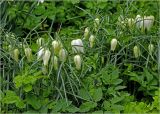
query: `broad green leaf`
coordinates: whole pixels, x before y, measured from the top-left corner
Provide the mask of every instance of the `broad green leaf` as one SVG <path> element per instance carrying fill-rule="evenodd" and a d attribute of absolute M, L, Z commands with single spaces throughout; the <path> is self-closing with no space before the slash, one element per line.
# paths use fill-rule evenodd
<path fill-rule="evenodd" d="M 101 100 L 103 95 L 102 90 L 101 88 L 97 88 L 99 89 L 94 89 L 93 98 L 95 102 L 100 101 Z"/>
<path fill-rule="evenodd" d="M 121 79 L 114 79 L 112 82 L 112 84 L 117 85 L 123 82 L 123 80 Z"/>
<path fill-rule="evenodd" d="M 61 111 L 65 112 L 70 105 L 71 103 L 71 101 L 67 101 L 64 99 L 60 99 L 62 100 L 57 101 L 55 105 L 52 106 L 52 110 L 53 112 L 57 112 Z"/>
<path fill-rule="evenodd" d="M 2 101 L 3 103 L 10 104 L 15 103 L 20 100 L 19 99 L 17 96 L 6 96 L 8 97 L 4 97 Z"/>
<path fill-rule="evenodd" d="M 15 83 L 15 87 L 18 88 L 22 86 L 23 82 L 23 80 L 24 76 L 17 75 L 19 76 L 14 77 L 13 82 Z"/>
<path fill-rule="evenodd" d="M 124 106 L 115 104 L 113 105 L 112 106 L 112 110 L 116 110 L 114 111 L 117 112 L 124 110 Z"/>
<path fill-rule="evenodd" d="M 135 77 L 138 76 L 137 73 L 133 72 L 127 72 L 126 75 Z"/>
<path fill-rule="evenodd" d="M 82 89 L 79 90 L 78 95 L 84 99 L 85 100 L 90 100 L 90 96 L 88 91 L 82 88 Z"/>
<path fill-rule="evenodd" d="M 149 85 L 156 86 L 158 83 L 159 82 L 155 79 L 154 79 L 148 83 Z"/>
<path fill-rule="evenodd" d="M 24 101 L 19 100 L 21 101 L 17 101 L 16 104 L 16 106 L 19 108 L 25 108 L 26 105 L 22 102 Z"/>
<path fill-rule="evenodd" d="M 103 103 L 104 109 L 109 111 L 110 109 L 111 111 L 111 103 L 108 101 L 104 101 Z"/>
<path fill-rule="evenodd" d="M 122 96 L 120 97 L 116 96 L 110 100 L 112 104 L 118 103 L 119 102 L 123 100 L 125 98 Z"/>
<path fill-rule="evenodd" d="M 124 113 L 133 113 L 134 111 L 134 107 L 136 106 L 136 102 L 131 102 L 127 104 L 124 106 Z"/>
<path fill-rule="evenodd" d="M 25 85 L 23 89 L 24 89 L 25 92 L 28 92 L 32 90 L 32 85 L 30 84 L 26 84 L 28 85 Z"/>
<path fill-rule="evenodd" d="M 39 6 L 35 7 L 35 9 L 33 13 L 37 15 L 41 15 L 45 13 L 45 6 L 43 5 L 37 5 Z"/>
<path fill-rule="evenodd" d="M 126 86 L 119 86 L 115 87 L 115 90 L 120 90 L 126 88 Z"/>
<path fill-rule="evenodd" d="M 79 113 L 80 112 L 88 112 L 89 111 L 97 106 L 97 103 L 93 102 L 86 102 L 82 104 L 81 104 Z"/>
<path fill-rule="evenodd" d="M 18 97 L 15 92 L 8 90 L 7 92 L 6 90 L 6 95 L 2 100 L 3 103 L 10 104 L 15 103 L 19 101 L 20 101 L 19 95 Z"/>
<path fill-rule="evenodd" d="M 117 79 L 119 77 L 119 73 L 118 69 L 115 69 L 114 71 L 114 68 L 111 74 L 111 76 L 112 80 Z"/>
<path fill-rule="evenodd" d="M 40 109 L 41 105 L 41 103 L 39 99 L 34 95 L 28 95 L 26 99 L 27 103 L 31 105 L 33 108 L 37 110 L 38 109 Z"/>
<path fill-rule="evenodd" d="M 70 113 L 74 113 L 79 111 L 79 108 L 78 108 L 73 105 L 69 105 L 71 106 L 67 107 L 66 111 L 68 111 Z"/>
<path fill-rule="evenodd" d="M 57 102 L 60 103 L 62 107 L 62 111 L 66 111 L 69 106 L 71 105 L 72 101 L 66 101 L 66 99 L 62 99 Z"/>
<path fill-rule="evenodd" d="M 39 111 L 41 113 L 47 113 L 48 111 L 48 107 L 44 105 Z"/>
<path fill-rule="evenodd" d="M 116 91 L 115 92 L 114 87 L 110 87 L 107 89 L 107 93 L 111 95 L 115 95 Z"/>
<path fill-rule="evenodd" d="M 35 76 L 25 76 L 23 80 L 23 83 L 26 84 L 31 84 L 29 83 L 34 84 L 37 79 L 37 77 Z"/>
<path fill-rule="evenodd" d="M 62 108 L 62 107 L 59 103 L 58 105 L 54 105 L 52 108 L 52 113 L 59 112 Z"/>
<path fill-rule="evenodd" d="M 52 102 L 48 104 L 48 109 L 52 109 L 56 104 L 56 101 L 52 101 Z"/>

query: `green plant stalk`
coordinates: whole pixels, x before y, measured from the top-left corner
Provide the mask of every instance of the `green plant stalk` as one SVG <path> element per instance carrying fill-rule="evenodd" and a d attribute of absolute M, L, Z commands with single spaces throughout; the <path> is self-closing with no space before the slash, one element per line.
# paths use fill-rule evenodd
<path fill-rule="evenodd" d="M 160 77 L 160 41 L 159 39 L 158 46 L 158 73 Z"/>
<path fill-rule="evenodd" d="M 64 70 L 67 76 L 71 89 L 74 97 L 78 104 L 78 101 L 75 95 L 76 95 L 73 88 L 70 78 L 70 77 L 67 72 L 67 70 L 63 67 Z"/>
<path fill-rule="evenodd" d="M 158 47 L 158 74 L 160 77 L 160 40 L 159 38 Z M 160 2 L 157 2 L 158 7 L 160 7 Z M 160 8 L 159 10 L 159 14 L 158 15 L 160 19 Z M 159 29 L 158 33 L 159 32 L 160 34 L 160 28 Z M 160 38 L 160 35 L 157 36 Z M 160 24 L 159 22 L 159 27 L 160 27 Z"/>

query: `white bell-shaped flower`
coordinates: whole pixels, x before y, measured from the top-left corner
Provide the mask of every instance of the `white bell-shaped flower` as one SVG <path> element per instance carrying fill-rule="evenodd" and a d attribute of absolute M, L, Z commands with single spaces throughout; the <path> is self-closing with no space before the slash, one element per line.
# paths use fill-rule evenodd
<path fill-rule="evenodd" d="M 87 26 L 84 31 L 84 39 L 88 39 L 89 33 L 89 28 Z"/>
<path fill-rule="evenodd" d="M 111 51 L 114 51 L 116 49 L 117 43 L 117 38 L 116 40 L 115 38 L 111 40 Z"/>
<path fill-rule="evenodd" d="M 145 30 L 146 28 L 148 32 L 149 31 L 153 25 L 154 21 L 154 16 L 144 16 L 144 21 L 143 26 Z"/>
<path fill-rule="evenodd" d="M 52 43 L 52 45 L 54 52 L 55 55 L 58 55 L 59 52 L 62 47 L 62 45 L 60 41 L 54 40 Z"/>
<path fill-rule="evenodd" d="M 74 58 L 74 62 L 77 70 L 80 70 L 81 69 L 82 59 L 81 61 L 81 56 L 79 55 L 75 55 Z"/>
<path fill-rule="evenodd" d="M 19 60 L 19 55 L 20 53 L 18 49 L 14 49 L 13 52 L 13 58 L 17 63 Z"/>
<path fill-rule="evenodd" d="M 154 50 L 154 45 L 153 44 L 149 44 L 148 46 L 149 54 L 153 54 L 152 53 Z"/>
<path fill-rule="evenodd" d="M 32 52 L 31 48 L 26 48 L 24 49 L 25 55 L 27 58 L 28 62 L 31 62 L 32 60 Z"/>
<path fill-rule="evenodd" d="M 44 44 L 44 38 L 38 38 L 36 42 L 39 47 L 43 46 Z"/>
<path fill-rule="evenodd" d="M 98 25 L 99 27 L 100 22 L 99 18 L 96 18 L 94 21 L 94 30 L 97 31 L 98 29 Z"/>
<path fill-rule="evenodd" d="M 43 3 L 45 1 L 43 0 L 38 0 L 38 6 L 39 4 L 39 3 Z"/>
<path fill-rule="evenodd" d="M 150 30 L 153 25 L 154 21 L 154 16 L 146 16 L 142 17 L 139 15 L 137 15 L 135 21 L 136 19 L 136 27 L 142 29 L 140 30 L 145 30 L 145 28 L 148 32 Z"/>
<path fill-rule="evenodd" d="M 100 23 L 100 22 L 99 18 L 97 18 L 94 20 L 96 25 L 98 26 Z"/>
<path fill-rule="evenodd" d="M 44 48 L 40 47 L 40 49 L 37 54 L 37 60 L 40 60 L 43 56 L 45 52 Z"/>
<path fill-rule="evenodd" d="M 127 22 L 130 29 L 131 28 L 133 27 L 135 22 L 133 18 L 127 18 Z"/>
<path fill-rule="evenodd" d="M 59 52 L 59 57 L 60 61 L 65 62 L 67 58 L 67 51 L 65 49 L 61 49 Z"/>
<path fill-rule="evenodd" d="M 12 45 L 8 45 L 8 51 L 10 52 L 12 49 L 13 48 Z"/>
<path fill-rule="evenodd" d="M 54 69 L 57 70 L 58 68 L 58 60 L 57 56 L 54 56 L 53 63 Z"/>
<path fill-rule="evenodd" d="M 94 34 L 93 36 L 92 34 L 89 39 L 91 49 L 94 45 L 95 39 L 95 38 Z"/>
<path fill-rule="evenodd" d="M 137 15 L 135 19 L 136 23 L 136 27 L 138 28 L 142 28 L 143 24 L 143 18 L 139 15 Z"/>
<path fill-rule="evenodd" d="M 45 49 L 45 52 L 43 56 L 43 62 L 44 66 L 47 66 L 51 55 L 51 53 L 48 48 L 46 51 Z"/>
<path fill-rule="evenodd" d="M 77 40 L 72 40 L 71 44 L 73 52 L 74 53 L 84 53 L 83 43 L 81 39 L 75 39 Z"/>
<path fill-rule="evenodd" d="M 138 46 L 134 46 L 133 51 L 135 58 L 138 58 L 141 54 L 141 52 Z"/>

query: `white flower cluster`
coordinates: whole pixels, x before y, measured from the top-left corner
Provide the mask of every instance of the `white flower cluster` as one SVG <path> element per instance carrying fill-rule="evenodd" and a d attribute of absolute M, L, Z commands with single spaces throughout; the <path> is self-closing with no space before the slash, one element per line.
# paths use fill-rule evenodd
<path fill-rule="evenodd" d="M 36 42 L 39 47 L 39 49 L 37 53 L 37 60 L 39 61 L 43 60 L 43 64 L 46 68 L 47 67 L 50 60 L 53 61 L 53 66 L 55 70 L 58 70 L 58 63 L 59 61 L 64 62 L 66 62 L 68 54 L 66 50 L 67 49 L 64 49 L 62 44 L 61 41 L 57 40 L 53 40 L 51 44 L 52 45 L 51 48 L 45 47 L 45 43 L 44 38 L 38 38 Z M 135 24 L 137 28 L 149 31 L 153 25 L 154 21 L 154 16 L 146 16 L 142 17 L 139 15 L 137 15 L 135 19 L 131 18 L 124 19 L 121 15 L 119 18 L 119 23 L 121 20 L 121 24 L 126 24 L 127 21 L 128 26 L 131 27 Z M 75 39 L 71 41 L 71 45 L 73 54 L 75 54 L 74 57 L 74 62 L 77 70 L 80 70 L 82 66 L 82 55 L 80 55 L 85 53 L 83 43 L 81 39 Z M 93 34 L 89 33 L 91 32 L 87 26 L 84 31 L 84 40 L 88 40 L 90 49 L 91 48 L 93 48 L 96 43 L 96 38 Z M 28 62 L 32 62 L 32 49 L 27 46 L 21 44 L 21 47 L 25 49 L 24 50 L 25 56 Z M 13 59 L 17 62 L 19 61 L 19 58 L 20 52 L 18 48 L 12 49 L 11 45 L 9 45 L 8 48 L 12 51 L 12 55 Z M 113 38 L 110 43 L 110 50 L 114 52 L 116 49 L 118 42 L 119 41 L 115 38 Z M 133 48 L 133 52 L 136 59 L 137 58 L 141 55 L 141 52 L 139 46 L 135 45 Z M 94 32 L 97 32 L 99 27 L 100 21 L 97 17 L 94 21 Z M 154 50 L 154 46 L 153 44 L 149 44 L 148 49 L 149 54 L 151 55 Z M 51 58 L 52 56 L 52 60 Z"/>
<path fill-rule="evenodd" d="M 153 25 L 154 21 L 154 16 L 145 16 L 143 17 L 139 15 L 137 15 L 135 19 L 136 27 L 141 29 L 143 30 L 147 29 L 145 30 L 149 31 Z"/>
<path fill-rule="evenodd" d="M 128 26 L 130 28 L 134 28 L 135 25 L 137 28 L 142 30 L 143 32 L 145 30 L 150 31 L 150 30 L 154 23 L 154 16 L 150 15 L 151 16 L 145 16 L 137 15 L 135 19 L 131 18 L 124 18 L 123 16 L 119 16 L 118 20 L 118 24 L 124 28 Z"/>
<path fill-rule="evenodd" d="M 41 41 L 43 41 L 40 37 L 40 39 L 37 39 L 37 44 L 40 46 L 39 50 L 37 54 L 37 60 L 43 60 L 44 67 L 45 66 L 47 66 L 51 57 L 51 55 L 55 56 L 53 58 L 53 65 L 56 71 L 58 68 L 58 57 L 60 61 L 65 62 L 67 58 L 67 51 L 64 49 L 63 48 L 62 43 L 60 41 L 56 40 L 52 41 L 52 45 L 51 49 L 42 47 L 44 45 L 40 45 L 38 44 L 43 44 L 38 42 Z"/>

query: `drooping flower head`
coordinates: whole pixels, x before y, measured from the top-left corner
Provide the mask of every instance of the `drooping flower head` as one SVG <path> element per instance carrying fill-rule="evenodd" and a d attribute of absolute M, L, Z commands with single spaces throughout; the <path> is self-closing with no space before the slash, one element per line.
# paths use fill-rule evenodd
<path fill-rule="evenodd" d="M 71 44 L 73 53 L 84 53 L 83 43 L 81 39 L 75 39 L 77 40 L 72 40 Z"/>
<path fill-rule="evenodd" d="M 43 62 L 44 66 L 47 66 L 50 58 L 51 53 L 48 48 L 47 50 L 45 50 L 43 57 Z"/>
<path fill-rule="evenodd" d="M 82 61 L 81 60 L 81 56 L 79 55 L 75 55 L 74 58 L 74 62 L 77 70 L 80 70 L 81 68 Z"/>
<path fill-rule="evenodd" d="M 115 38 L 111 40 L 111 51 L 114 51 L 116 49 L 117 43 L 117 38 L 116 40 Z"/>

